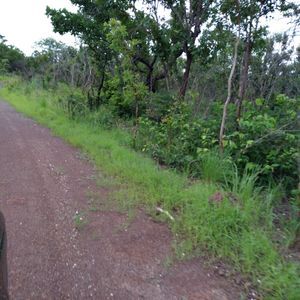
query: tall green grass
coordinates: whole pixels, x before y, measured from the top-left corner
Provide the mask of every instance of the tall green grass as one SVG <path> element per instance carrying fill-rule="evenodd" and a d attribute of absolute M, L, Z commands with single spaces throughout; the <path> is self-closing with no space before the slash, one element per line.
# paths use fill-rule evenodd
<path fill-rule="evenodd" d="M 253 282 L 261 293 L 267 298 L 274 299 L 299 299 L 300 290 L 299 265 L 295 263 L 287 262 L 281 255 L 276 244 L 272 241 L 272 237 L 277 230 L 273 223 L 273 212 L 272 208 L 273 196 L 273 190 L 263 191 L 255 187 L 256 174 L 247 172 L 243 176 L 239 176 L 234 170 L 220 174 L 215 171 L 221 169 L 213 166 L 221 159 L 215 155 L 204 159 L 203 167 L 204 181 L 190 182 L 186 176 L 178 174 L 170 170 L 160 168 L 154 161 L 140 153 L 134 152 L 130 147 L 130 135 L 123 130 L 117 128 L 109 130 L 103 128 L 101 119 L 106 117 L 100 115 L 98 123 L 97 112 L 81 118 L 70 119 L 58 104 L 59 98 L 68 94 L 68 89 L 64 87 L 53 91 L 42 90 L 33 85 L 10 78 L 1 78 L 4 86 L 0 91 L 1 96 L 19 111 L 36 120 L 40 123 L 51 128 L 54 134 L 60 136 L 89 155 L 102 172 L 115 177 L 120 181 L 126 183 L 128 191 L 138 203 L 143 204 L 150 210 L 158 206 L 170 212 L 175 218 L 175 222 L 169 221 L 170 228 L 181 238 L 177 248 L 178 255 L 197 249 L 204 254 L 223 259 L 231 263 L 236 270 L 241 272 Z M 225 185 L 217 184 L 221 177 L 225 177 Z"/>

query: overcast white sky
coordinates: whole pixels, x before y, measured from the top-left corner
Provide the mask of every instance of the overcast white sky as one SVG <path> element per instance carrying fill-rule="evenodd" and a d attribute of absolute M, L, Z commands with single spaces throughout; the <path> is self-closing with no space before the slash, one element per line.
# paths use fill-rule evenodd
<path fill-rule="evenodd" d="M 62 36 L 58 34 L 53 34 L 52 27 L 50 20 L 45 15 L 45 10 L 47 5 L 53 8 L 66 8 L 73 11 L 75 10 L 69 0 L 0 0 L 0 34 L 5 36 L 8 41 L 8 43 L 14 45 L 23 51 L 25 54 L 30 55 L 33 50 L 34 43 L 46 37 L 53 37 L 67 44 L 74 44 L 76 39 L 69 35 Z M 276 19 L 272 20 L 269 24 L 271 32 L 282 32 L 290 28 L 290 25 L 283 19 L 278 16 Z M 300 37 L 298 36 L 296 40 L 296 45 L 300 45 Z M 300 3 L 300 0 L 295 0 L 296 3 Z"/>
<path fill-rule="evenodd" d="M 45 15 L 46 6 L 48 5 L 52 8 L 66 8 L 69 10 L 75 10 L 70 1 L 66 0 L 0 0 L 0 34 L 5 36 L 9 44 L 11 44 L 22 50 L 25 54 L 30 55 L 33 50 L 34 43 L 47 37 L 52 37 L 68 44 L 74 44 L 75 40 L 71 35 L 66 35 L 62 36 L 58 34 L 53 33 L 51 22 Z"/>

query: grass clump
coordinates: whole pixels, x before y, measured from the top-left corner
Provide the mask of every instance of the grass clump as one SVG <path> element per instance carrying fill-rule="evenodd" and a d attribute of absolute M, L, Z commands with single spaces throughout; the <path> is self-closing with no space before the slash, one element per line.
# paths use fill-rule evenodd
<path fill-rule="evenodd" d="M 84 213 L 76 211 L 76 212 L 73 219 L 74 219 L 74 224 L 76 229 L 79 231 L 83 230 L 84 228 L 87 224 L 87 222 L 88 222 Z"/>
<path fill-rule="evenodd" d="M 58 90 L 54 92 L 35 89 L 21 82 L 16 85 L 15 79 L 4 80 L 5 87 L 0 90 L 0 95 L 20 111 L 52 129 L 53 133 L 62 137 L 73 145 L 84 151 L 106 175 L 117 179 L 118 184 L 126 185 L 127 198 L 121 193 L 118 198 L 128 199 L 129 205 L 139 203 L 145 204 L 150 210 L 159 206 L 172 213 L 175 218 L 175 222 L 170 222 L 173 231 L 181 237 L 180 244 L 177 249 L 179 253 L 187 253 L 199 249 L 205 254 L 209 253 L 215 257 L 227 260 L 239 271 L 256 283 L 259 290 L 266 298 L 275 299 L 297 299 L 299 292 L 299 264 L 286 261 L 280 253 L 280 246 L 273 242 L 274 233 L 281 230 L 274 225 L 273 205 L 275 192 L 271 190 L 264 191 L 255 187 L 257 172 L 251 172 L 247 171 L 241 176 L 215 153 L 202 158 L 203 181 L 196 181 L 192 183 L 186 176 L 178 174 L 171 170 L 161 168 L 151 159 L 140 153 L 133 151 L 130 147 L 130 135 L 123 130 L 118 128 L 106 129 L 101 125 L 105 117 L 96 122 L 98 112 L 87 117 L 71 117 L 58 105 L 60 94 L 66 92 Z"/>

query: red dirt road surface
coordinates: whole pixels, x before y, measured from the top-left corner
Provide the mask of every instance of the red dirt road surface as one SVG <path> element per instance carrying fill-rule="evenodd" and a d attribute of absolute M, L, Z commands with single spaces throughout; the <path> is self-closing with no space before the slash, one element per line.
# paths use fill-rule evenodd
<path fill-rule="evenodd" d="M 97 173 L 90 162 L 81 158 L 79 151 L 51 134 L 50 130 L 42 127 L 31 120 L 14 111 L 8 104 L 0 101 L 0 207 L 6 218 L 8 245 L 9 292 L 11 299 L 151 299 L 194 299 L 231 300 L 240 298 L 239 289 L 227 279 L 216 274 L 213 269 L 206 266 L 198 259 L 167 265 L 167 261 L 172 252 L 171 248 L 172 236 L 166 225 L 155 222 L 143 212 L 139 212 L 128 227 L 124 226 L 127 220 L 126 215 L 116 211 L 106 210 L 90 211 L 88 202 L 87 191 L 97 191 L 104 205 L 109 200 L 107 188 L 98 188 L 93 178 Z M 77 221 L 81 216 L 81 212 L 86 212 L 82 217 L 88 222 L 80 230 L 76 229 L 75 215 L 78 210 Z"/>

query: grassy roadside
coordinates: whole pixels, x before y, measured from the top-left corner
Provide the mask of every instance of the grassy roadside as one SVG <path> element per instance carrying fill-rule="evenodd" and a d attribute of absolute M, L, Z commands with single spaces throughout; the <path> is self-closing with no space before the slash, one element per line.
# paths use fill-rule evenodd
<path fill-rule="evenodd" d="M 19 111 L 35 119 L 40 123 L 52 129 L 55 134 L 62 137 L 73 145 L 80 148 L 92 158 L 97 166 L 105 173 L 127 184 L 130 195 L 136 202 L 144 204 L 151 210 L 158 205 L 175 216 L 175 222 L 169 221 L 172 230 L 185 238 L 176 246 L 179 254 L 199 249 L 216 257 L 225 259 L 254 282 L 259 290 L 266 298 L 275 299 L 297 299 L 300 293 L 299 268 L 296 264 L 286 262 L 279 253 L 278 247 L 271 239 L 278 230 L 274 225 L 273 220 L 272 202 L 275 192 L 271 190 L 264 192 L 255 188 L 255 174 L 245 174 L 242 178 L 236 177 L 232 180 L 233 184 L 229 187 L 225 188 L 213 182 L 197 182 L 191 183 L 184 175 L 180 175 L 170 170 L 163 170 L 152 160 L 130 149 L 127 134 L 119 129 L 106 130 L 84 119 L 71 120 L 57 105 L 58 97 L 65 93 L 62 89 L 55 92 L 34 89 L 29 85 L 13 79 L 1 78 L 4 85 L 0 90 L 0 96 L 10 103 Z M 286 231 L 281 233 L 288 235 Z"/>

